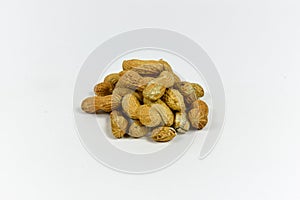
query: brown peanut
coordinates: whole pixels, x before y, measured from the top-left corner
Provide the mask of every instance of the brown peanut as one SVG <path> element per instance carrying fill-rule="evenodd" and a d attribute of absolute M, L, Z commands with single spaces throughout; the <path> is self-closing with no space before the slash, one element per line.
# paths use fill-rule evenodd
<path fill-rule="evenodd" d="M 191 83 L 193 88 L 194 88 L 197 98 L 203 97 L 204 95 L 204 91 L 201 85 L 200 85 L 196 83 Z"/>
<path fill-rule="evenodd" d="M 130 135 L 132 137 L 137 138 L 145 136 L 149 131 L 149 128 L 140 123 L 138 120 L 135 120 L 131 125 L 129 128 L 128 135 Z"/>
<path fill-rule="evenodd" d="M 142 75 L 155 75 L 165 70 L 169 71 L 173 71 L 172 70 L 170 66 L 166 61 L 161 60 L 155 61 L 157 60 L 143 60 L 133 59 L 131 60 L 127 60 L 123 61 L 122 68 L 123 66 L 123 70 L 132 70 Z"/>
<path fill-rule="evenodd" d="M 151 138 L 155 141 L 158 142 L 167 142 L 173 139 L 176 135 L 176 130 L 171 127 L 161 127 L 154 129 L 152 132 Z"/>
<path fill-rule="evenodd" d="M 136 112 L 138 118 L 142 124 L 149 127 L 153 127 L 163 124 L 166 126 L 171 126 L 174 122 L 174 117 L 173 113 L 168 106 L 161 102 L 160 104 L 156 103 L 150 104 L 146 104 L 139 107 Z"/>
<path fill-rule="evenodd" d="M 201 112 L 198 112 L 200 111 L 196 108 L 194 108 L 189 111 L 188 116 L 192 126 L 195 128 L 200 130 L 204 128 L 208 122 L 208 116 Z"/>
<path fill-rule="evenodd" d="M 110 83 L 114 88 L 116 84 L 120 78 L 120 75 L 117 73 L 113 73 L 108 75 L 104 78 L 104 82 Z"/>
<path fill-rule="evenodd" d="M 167 105 L 163 104 L 152 104 L 151 107 L 156 110 L 159 114 L 161 118 L 162 123 L 166 126 L 171 126 L 173 124 L 174 120 L 174 115 L 173 113 Z"/>
<path fill-rule="evenodd" d="M 137 109 L 136 113 L 139 119 L 142 124 L 149 127 L 153 127 L 157 126 L 161 124 L 161 119 L 160 115 L 156 110 L 151 107 L 151 105 L 142 105 Z"/>
<path fill-rule="evenodd" d="M 128 123 L 128 122 L 125 117 L 121 114 L 121 112 L 115 110 L 110 113 L 111 126 L 112 132 L 112 134 L 117 138 L 122 138 L 125 134 L 127 129 Z"/>
<path fill-rule="evenodd" d="M 197 101 L 196 99 L 196 101 L 192 103 L 191 108 L 194 109 L 198 109 L 198 112 L 205 114 L 203 115 L 208 115 L 209 111 L 208 105 L 203 101 L 198 99 Z"/>
<path fill-rule="evenodd" d="M 143 99 L 143 97 L 141 92 L 138 92 L 128 88 L 122 88 L 118 87 L 113 90 L 113 95 L 118 95 L 122 97 L 123 97 L 128 94 L 132 94 L 140 101 L 144 100 Z"/>
<path fill-rule="evenodd" d="M 179 91 L 175 89 L 167 89 L 162 99 L 172 110 L 177 111 L 185 111 L 186 108 L 183 97 Z"/>
<path fill-rule="evenodd" d="M 138 119 L 137 114 L 136 116 L 136 111 L 140 105 L 140 103 L 134 94 L 128 94 L 124 96 L 122 100 L 122 107 L 124 111 L 127 115 L 129 117 L 132 119 Z"/>
<path fill-rule="evenodd" d="M 113 85 L 111 83 L 107 82 L 101 82 L 103 83 L 98 83 L 100 84 L 95 85 L 94 89 L 94 93 L 98 96 L 106 96 L 112 94 L 113 89 Z"/>
<path fill-rule="evenodd" d="M 190 124 L 187 118 L 187 116 L 185 112 L 177 112 L 175 115 L 174 126 L 175 130 L 180 133 L 184 133 L 188 131 L 190 127 Z"/>
<path fill-rule="evenodd" d="M 82 110 L 88 113 L 95 113 L 99 111 L 110 112 L 115 109 L 119 107 L 122 98 L 120 96 L 116 95 L 109 95 L 105 96 L 97 96 L 89 97 L 84 100 L 83 101 L 81 105 Z"/>
<path fill-rule="evenodd" d="M 149 83 L 154 83 L 162 85 L 166 87 L 167 88 L 172 87 L 174 84 L 174 74 L 172 72 L 164 71 L 162 72 L 161 72 L 159 76 L 156 78 L 150 81 L 152 82 Z"/>
<path fill-rule="evenodd" d="M 155 83 L 150 83 L 143 91 L 143 95 L 145 98 L 151 100 L 149 101 L 154 101 L 160 98 L 164 95 L 166 88 L 165 86 Z"/>
<path fill-rule="evenodd" d="M 179 90 L 179 92 L 183 95 L 186 102 L 189 105 L 198 99 L 204 93 L 202 87 L 201 86 L 197 84 L 197 85 L 184 81 L 183 81 L 175 84 L 175 88 Z M 202 92 L 201 90 L 202 89 Z"/>
<path fill-rule="evenodd" d="M 163 96 L 164 92 L 165 92 L 166 88 L 172 87 L 174 84 L 174 78 L 173 73 L 166 71 L 162 71 L 159 76 L 151 81 L 150 81 L 146 87 L 143 92 L 144 97 L 149 99 L 152 101 L 154 101 L 158 99 Z"/>
<path fill-rule="evenodd" d="M 147 78 L 140 76 L 137 72 L 130 70 L 123 75 L 121 77 L 116 85 L 116 87 L 127 88 L 129 88 L 134 90 L 138 89 L 137 90 L 141 91 L 145 88 L 149 81 L 150 81 L 154 78 L 151 77 L 147 77 Z"/>

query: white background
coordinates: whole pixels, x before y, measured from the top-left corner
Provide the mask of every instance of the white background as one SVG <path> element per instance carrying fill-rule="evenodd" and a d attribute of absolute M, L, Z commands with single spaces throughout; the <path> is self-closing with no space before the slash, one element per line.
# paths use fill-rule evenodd
<path fill-rule="evenodd" d="M 133 1 L 60 1 L 56 0 L 6 1 L 0 0 L 0 106 L 0 199 L 16 200 L 23 199 L 73 199 L 177 199 L 234 200 L 300 199 L 300 167 L 299 94 L 300 38 L 299 13 L 300 5 L 298 1 L 286 0 L 257 0 L 249 1 L 241 0 L 173 1 L 169 0 Z M 129 175 L 113 171 L 97 163 L 85 150 L 81 145 L 75 131 L 72 113 L 72 98 L 74 82 L 81 65 L 94 48 L 113 35 L 126 31 L 145 27 L 152 27 L 170 29 L 186 35 L 201 45 L 216 64 L 223 80 L 227 99 L 226 122 L 222 137 L 212 154 L 204 160 L 197 160 L 199 149 L 194 145 L 183 158 L 167 169 L 149 175 Z"/>

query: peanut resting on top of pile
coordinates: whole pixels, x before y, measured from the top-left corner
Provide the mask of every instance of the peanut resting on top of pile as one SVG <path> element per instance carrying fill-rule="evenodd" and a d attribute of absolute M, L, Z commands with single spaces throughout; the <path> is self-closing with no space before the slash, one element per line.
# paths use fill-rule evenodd
<path fill-rule="evenodd" d="M 81 105 L 82 110 L 88 113 L 98 113 L 103 112 L 110 113 L 110 117 L 112 134 L 117 138 L 121 138 L 127 135 L 136 138 L 146 136 L 150 131 L 152 140 L 159 142 L 167 142 L 173 139 L 179 133 L 185 133 L 191 128 L 202 130 L 208 122 L 208 107 L 206 103 L 198 98 L 204 97 L 204 90 L 199 84 L 182 81 L 173 71 L 170 65 L 165 60 L 141 60 L 133 59 L 123 61 L 122 66 L 123 70 L 118 73 L 113 73 L 106 76 L 103 81 L 94 87 L 95 96 L 84 99 Z"/>

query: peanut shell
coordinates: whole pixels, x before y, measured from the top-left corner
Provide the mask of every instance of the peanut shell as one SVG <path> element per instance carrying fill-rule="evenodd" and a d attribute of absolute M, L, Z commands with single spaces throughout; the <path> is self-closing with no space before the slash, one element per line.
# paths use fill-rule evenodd
<path fill-rule="evenodd" d="M 95 85 L 94 89 L 94 93 L 98 96 L 106 96 L 112 94 L 113 89 L 113 85 L 111 83 L 107 82 L 101 82 L 103 83 L 98 83 L 100 84 Z"/>
<path fill-rule="evenodd" d="M 208 115 L 209 111 L 208 105 L 203 101 L 199 99 L 195 101 L 194 101 L 191 106 L 192 109 L 198 109 L 198 112 L 205 114 L 203 115 Z"/>
<path fill-rule="evenodd" d="M 168 88 L 162 98 L 162 99 L 172 110 L 177 111 L 184 111 L 186 109 L 183 97 L 179 91 L 178 90 L 169 88 L 169 90 Z"/>
<path fill-rule="evenodd" d="M 204 91 L 201 85 L 200 85 L 196 83 L 191 83 L 193 88 L 194 88 L 197 98 L 203 97 L 204 95 Z"/>
<path fill-rule="evenodd" d="M 160 98 L 164 95 L 166 88 L 165 86 L 164 86 L 156 83 L 152 83 L 148 85 L 147 86 L 143 91 L 143 94 L 144 98 L 151 100 L 149 101 L 154 101 Z"/>
<path fill-rule="evenodd" d="M 121 114 L 121 112 L 115 110 L 110 113 L 111 124 L 112 134 L 117 138 L 122 138 L 125 134 L 127 129 L 128 123 L 128 122 L 125 117 Z"/>
<path fill-rule="evenodd" d="M 105 82 L 109 83 L 113 85 L 114 88 L 116 84 L 120 78 L 120 75 L 117 73 L 113 73 L 108 75 L 104 78 L 104 82 Z"/>
<path fill-rule="evenodd" d="M 155 141 L 158 142 L 167 142 L 171 140 L 177 135 L 175 129 L 174 129 L 171 127 L 161 127 L 154 129 L 152 132 L 151 138 Z"/>
<path fill-rule="evenodd" d="M 121 102 L 122 97 L 121 97 L 118 95 L 108 95 L 106 96 L 95 96 L 84 99 L 81 105 L 82 110 L 88 113 L 95 113 L 99 111 L 110 112 L 115 109 L 118 108 Z"/>
<path fill-rule="evenodd" d="M 129 128 L 128 134 L 132 137 L 138 138 L 141 137 L 145 136 L 149 131 L 149 128 L 140 123 L 138 120 L 135 120 L 131 125 Z"/>
<path fill-rule="evenodd" d="M 151 105 L 141 105 L 136 111 L 138 119 L 139 119 L 142 124 L 148 127 L 153 127 L 157 126 L 162 123 L 162 121 L 160 115 L 156 110 L 151 107 Z"/>
<path fill-rule="evenodd" d="M 204 128 L 208 122 L 208 117 L 204 113 L 198 112 L 200 111 L 196 108 L 194 108 L 189 111 L 188 115 L 191 125 L 195 128 L 200 130 Z"/>
<path fill-rule="evenodd" d="M 174 115 L 173 113 L 167 105 L 163 104 L 152 104 L 151 107 L 156 110 L 159 114 L 164 125 L 167 126 L 171 126 L 174 122 Z"/>
<path fill-rule="evenodd" d="M 124 60 L 122 64 L 123 70 L 132 70 L 142 75 L 155 75 L 165 70 L 172 70 L 170 66 L 166 61 L 161 60 L 155 61 L 157 60 L 143 60 L 133 59 L 131 60 Z"/>
<path fill-rule="evenodd" d="M 138 119 L 137 114 L 136 116 L 136 111 L 140 105 L 140 103 L 134 94 L 128 94 L 124 96 L 122 100 L 122 107 L 124 111 L 127 115 L 129 117 L 132 119 Z"/>
<path fill-rule="evenodd" d="M 184 133 L 188 131 L 190 127 L 190 124 L 187 118 L 187 116 L 185 112 L 177 112 L 175 115 L 174 126 L 175 130 L 180 133 Z"/>

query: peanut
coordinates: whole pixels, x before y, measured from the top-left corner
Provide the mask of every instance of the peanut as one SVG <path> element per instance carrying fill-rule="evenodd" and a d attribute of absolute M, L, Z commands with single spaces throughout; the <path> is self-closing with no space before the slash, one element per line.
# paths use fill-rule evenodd
<path fill-rule="evenodd" d="M 136 111 L 138 118 L 142 124 L 149 127 L 153 127 L 163 124 L 166 126 L 170 126 L 172 125 L 174 121 L 174 117 L 173 113 L 167 105 L 163 104 L 154 103 L 152 104 L 148 104 L 140 106 Z"/>
<path fill-rule="evenodd" d="M 106 96 L 112 94 L 113 89 L 113 85 L 111 83 L 107 82 L 101 82 L 103 83 L 98 83 L 100 84 L 95 85 L 94 89 L 94 93 L 98 96 Z"/>
<path fill-rule="evenodd" d="M 121 97 L 117 95 L 109 95 L 105 96 L 95 96 L 84 99 L 81 105 L 82 110 L 88 113 L 95 113 L 99 111 L 110 112 L 115 109 L 118 108 L 121 102 Z"/>
<path fill-rule="evenodd" d="M 128 94 L 124 96 L 122 100 L 122 107 L 124 111 L 127 115 L 129 117 L 132 119 L 138 119 L 137 114 L 136 116 L 136 111 L 140 105 L 140 103 L 134 94 Z"/>
<path fill-rule="evenodd" d="M 151 100 L 149 101 L 154 101 L 160 98 L 164 95 L 166 88 L 165 86 L 158 84 L 154 83 L 150 83 L 143 91 L 143 95 L 145 98 Z"/>
<path fill-rule="evenodd" d="M 202 97 L 204 93 L 202 87 L 199 85 L 194 84 L 184 81 L 183 81 L 175 84 L 175 88 L 179 90 L 182 95 L 184 96 L 186 103 L 190 105 L 192 103 L 198 99 L 202 94 Z"/>
<path fill-rule="evenodd" d="M 166 71 L 162 71 L 164 72 L 161 72 L 159 76 L 156 78 L 150 81 L 150 83 L 154 83 L 162 85 L 166 87 L 167 88 L 172 87 L 174 84 L 174 74 L 170 72 Z"/>
<path fill-rule="evenodd" d="M 175 115 L 174 127 L 176 131 L 180 133 L 184 133 L 188 131 L 190 127 L 190 124 L 187 118 L 187 116 L 185 112 L 177 112 Z"/>
<path fill-rule="evenodd" d="M 172 87 L 174 84 L 174 78 L 173 73 L 166 71 L 162 71 L 158 77 L 150 81 L 146 87 L 143 92 L 144 97 L 149 99 L 152 101 L 154 101 L 158 99 L 163 96 L 164 92 L 165 92 L 166 88 Z"/>
<path fill-rule="evenodd" d="M 193 88 L 194 88 L 197 98 L 203 97 L 204 95 L 204 91 L 201 85 L 200 85 L 196 83 L 191 83 Z"/>
<path fill-rule="evenodd" d="M 137 116 L 141 123 L 146 126 L 149 127 L 154 127 L 160 125 L 162 122 L 160 115 L 155 109 L 153 109 L 151 105 L 141 105 L 136 111 Z"/>
<path fill-rule="evenodd" d="M 171 127 L 161 127 L 154 129 L 152 132 L 151 138 L 155 141 L 158 142 L 166 142 L 172 140 L 176 135 L 176 131 Z"/>
<path fill-rule="evenodd" d="M 208 122 L 208 116 L 201 112 L 198 112 L 200 111 L 196 108 L 194 108 L 189 111 L 188 116 L 192 126 L 195 128 L 200 130 L 204 128 Z"/>
<path fill-rule="evenodd" d="M 209 111 L 208 105 L 203 101 L 201 100 L 196 100 L 196 101 L 192 103 L 191 108 L 194 109 L 198 109 L 198 112 L 205 114 L 203 115 L 208 115 Z"/>
<path fill-rule="evenodd" d="M 131 125 L 129 128 L 129 130 L 128 134 L 132 137 L 137 138 L 145 136 L 149 131 L 149 128 L 140 123 L 138 120 L 135 120 Z"/>
<path fill-rule="evenodd" d="M 172 110 L 177 111 L 185 111 L 186 108 L 183 97 L 179 91 L 175 89 L 167 89 L 162 99 Z"/>
<path fill-rule="evenodd" d="M 173 124 L 174 120 L 174 115 L 173 113 L 167 105 L 163 104 L 152 104 L 152 106 L 151 107 L 156 110 L 159 114 L 161 118 L 162 123 L 166 126 L 171 126 Z"/>
<path fill-rule="evenodd" d="M 139 75 L 138 73 L 131 70 L 128 71 L 128 72 L 121 76 L 121 77 L 116 85 L 116 87 L 127 88 L 129 88 L 134 90 L 138 89 L 137 90 L 141 91 L 145 88 L 149 81 L 150 81 L 154 78 L 150 77 L 148 77 L 146 78 Z"/>
<path fill-rule="evenodd" d="M 142 75 L 156 75 L 165 70 L 169 71 L 173 71 L 172 70 L 170 66 L 166 61 L 160 60 L 157 61 L 153 60 L 143 60 L 134 59 L 130 60 L 127 60 L 123 61 L 122 68 L 123 66 L 123 70 L 131 70 L 136 72 Z"/>
<path fill-rule="evenodd" d="M 121 112 L 115 110 L 110 113 L 111 124 L 112 134 L 117 138 L 122 138 L 125 134 L 127 129 L 128 123 L 128 122 L 125 117 L 121 114 Z"/>
<path fill-rule="evenodd" d="M 123 88 L 117 87 L 119 88 L 115 88 L 113 91 L 113 95 L 118 95 L 122 97 L 123 97 L 128 94 L 132 94 L 140 101 L 144 100 L 143 99 L 142 93 L 138 92 L 135 92 L 134 90 L 127 88 Z"/>
<path fill-rule="evenodd" d="M 113 73 L 108 75 L 104 78 L 104 82 L 105 82 L 109 83 L 113 85 L 114 88 L 116 84 L 120 78 L 120 75 L 117 73 Z"/>

